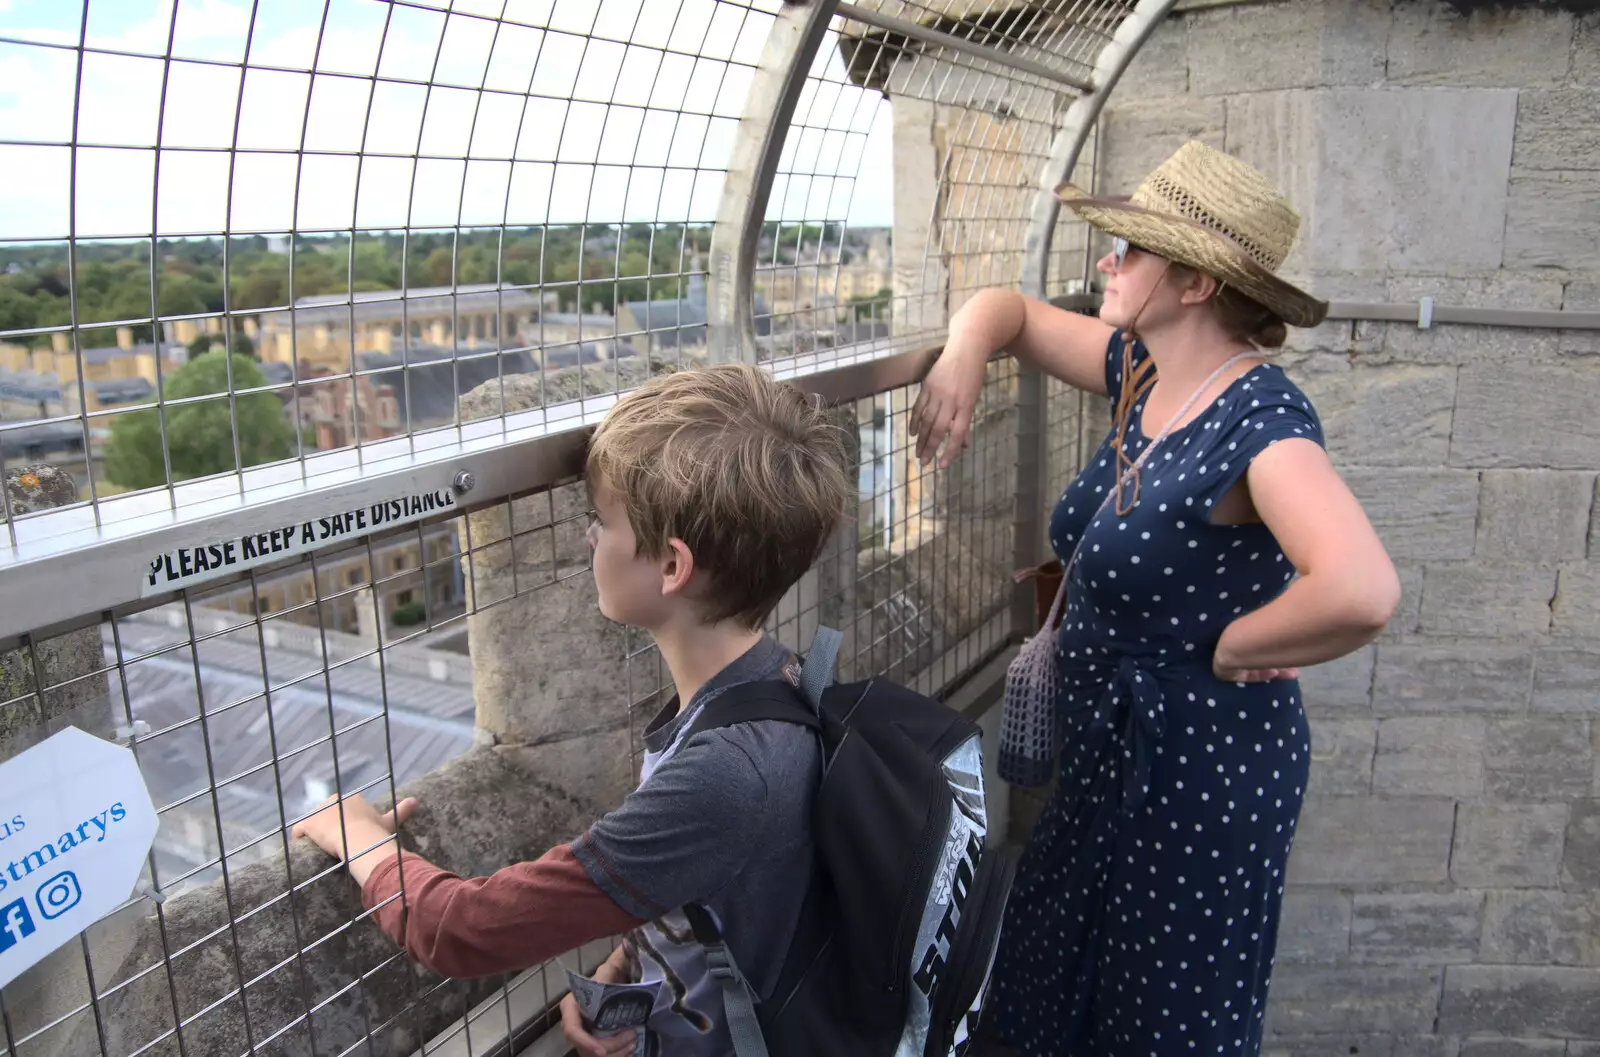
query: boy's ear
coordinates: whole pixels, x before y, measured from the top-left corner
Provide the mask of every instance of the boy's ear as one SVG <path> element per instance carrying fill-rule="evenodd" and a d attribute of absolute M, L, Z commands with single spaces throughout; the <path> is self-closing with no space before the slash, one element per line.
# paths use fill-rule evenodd
<path fill-rule="evenodd" d="M 666 541 L 666 551 L 661 560 L 661 573 L 663 578 L 662 591 L 663 595 L 681 594 L 688 585 L 694 571 L 694 558 L 686 543 L 674 536 Z"/>

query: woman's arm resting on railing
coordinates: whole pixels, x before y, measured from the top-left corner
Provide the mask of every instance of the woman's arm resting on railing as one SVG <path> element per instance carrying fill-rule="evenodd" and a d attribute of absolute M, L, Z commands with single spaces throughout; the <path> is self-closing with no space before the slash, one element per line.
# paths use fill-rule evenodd
<path fill-rule="evenodd" d="M 381 815 L 362 797 L 351 796 L 340 804 L 335 801 L 294 828 L 293 835 L 308 837 L 329 853 L 344 858 L 346 848 L 355 854 L 348 865 L 379 925 L 419 963 L 442 976 L 464 978 L 529 968 L 584 944 L 637 927 L 645 922 L 624 910 L 592 882 L 567 845 L 553 848 L 536 861 L 514 864 L 485 877 L 463 879 L 413 853 L 400 851 L 393 837 L 396 818 L 403 823 L 415 808 L 415 800 L 403 800 L 394 812 Z"/>
<path fill-rule="evenodd" d="M 918 438 L 917 458 L 926 465 L 947 439 L 939 465 L 946 468 L 969 443 L 973 413 L 983 382 L 985 364 L 995 351 L 1005 347 L 1018 359 L 1076 387 L 1100 395 L 1106 395 L 1105 359 L 1113 328 L 1094 317 L 1071 312 L 1007 289 L 986 289 L 973 296 L 951 319 L 946 346 L 926 377 L 911 415 L 910 432 Z"/>
<path fill-rule="evenodd" d="M 1224 631 L 1215 650 L 1214 669 L 1220 678 L 1253 681 L 1252 672 L 1293 669 L 1339 658 L 1372 641 L 1382 631 L 1399 602 L 1400 584 L 1392 563 L 1360 505 L 1317 442 L 1296 438 L 1273 444 L 1251 461 L 1246 478 L 1254 507 L 1300 575 L 1279 597 L 1261 608 L 1234 620 Z"/>

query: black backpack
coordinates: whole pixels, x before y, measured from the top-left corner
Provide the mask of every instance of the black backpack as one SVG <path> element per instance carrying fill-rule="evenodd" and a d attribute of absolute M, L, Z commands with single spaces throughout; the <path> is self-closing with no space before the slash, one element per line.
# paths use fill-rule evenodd
<path fill-rule="evenodd" d="M 733 686 L 708 704 L 686 734 L 758 719 L 788 721 L 819 732 L 824 772 L 814 800 L 812 826 L 815 856 L 811 883 L 774 992 L 764 1002 L 754 996 L 727 951 L 709 913 L 695 904 L 684 909 L 722 991 L 737 1057 L 886 1057 L 898 1054 L 965 1055 L 988 980 L 1016 860 L 1010 851 L 984 848 L 987 825 L 979 731 L 975 723 L 938 702 L 886 680 L 833 684 L 840 635 L 820 627 L 802 667 L 801 691 L 780 680 Z"/>

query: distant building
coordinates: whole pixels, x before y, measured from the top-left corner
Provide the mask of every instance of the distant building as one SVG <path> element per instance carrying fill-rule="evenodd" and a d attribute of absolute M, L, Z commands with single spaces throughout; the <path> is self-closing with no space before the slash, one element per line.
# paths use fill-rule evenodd
<path fill-rule="evenodd" d="M 0 343 L 0 370 L 13 376 L 26 375 L 52 380 L 62 391 L 61 399 L 70 402 L 69 414 L 77 411 L 77 381 L 80 375 L 89 383 L 141 378 L 154 389 L 159 376 L 167 376 L 188 361 L 188 349 L 178 342 L 164 342 L 160 345 L 134 342 L 131 327 L 117 329 L 118 345 L 74 350 L 68 333 L 53 333 L 51 348 L 28 348 L 17 344 Z M 96 410 L 100 394 L 92 391 L 88 410 Z"/>
<path fill-rule="evenodd" d="M 260 359 L 289 363 L 300 361 L 325 367 L 334 372 L 349 371 L 353 355 L 363 352 L 395 353 L 424 346 L 449 347 L 473 352 L 516 347 L 529 343 L 529 326 L 538 321 L 541 305 L 536 290 L 488 284 L 456 286 L 309 296 L 298 299 L 291 310 L 259 313 L 253 329 Z"/>
<path fill-rule="evenodd" d="M 623 302 L 619 307 L 617 318 L 618 334 L 637 347 L 645 347 L 652 356 L 705 346 L 707 339 L 707 304 L 704 274 L 697 254 L 687 277 L 687 294 L 686 298 Z M 772 320 L 765 301 L 758 293 L 755 303 L 755 324 L 758 337 L 769 337 L 772 332 Z"/>
<path fill-rule="evenodd" d="M 376 637 L 380 615 L 385 642 L 401 630 L 394 622 L 396 611 L 421 603 L 428 619 L 436 622 L 465 612 L 465 589 L 459 554 L 457 524 L 447 521 L 420 530 L 409 530 L 370 545 L 319 557 L 314 574 L 309 563 L 257 575 L 254 587 L 247 581 L 206 596 L 205 605 L 253 616 L 281 615 L 293 623 L 327 627 L 345 633 Z"/>

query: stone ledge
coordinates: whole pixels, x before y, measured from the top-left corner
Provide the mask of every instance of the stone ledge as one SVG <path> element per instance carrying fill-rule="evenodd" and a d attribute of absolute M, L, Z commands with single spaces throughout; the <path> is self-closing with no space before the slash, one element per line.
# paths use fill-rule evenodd
<path fill-rule="evenodd" d="M 448 984 L 409 962 L 364 914 L 357 887 L 333 860 L 303 840 L 293 843 L 287 861 L 280 855 L 231 872 L 227 890 L 220 883 L 175 897 L 164 906 L 162 923 L 150 915 L 128 923 L 121 959 L 94 965 L 101 991 L 155 967 L 99 1001 L 109 1052 L 178 1057 L 176 1038 L 140 1049 L 172 1028 L 174 1009 L 189 1022 L 183 1029 L 183 1053 L 239 1054 L 282 1030 L 265 1051 L 280 1057 L 304 1057 L 345 1051 L 372 1036 L 365 1051 L 375 1057 L 406 1057 L 500 986 L 500 977 Z M 574 839 L 606 805 L 583 803 L 542 779 L 571 745 L 544 748 L 478 748 L 400 791 L 422 802 L 404 834 L 403 845 L 464 876 L 486 874 L 508 863 L 536 858 L 554 844 Z M 44 1038 L 40 1056 L 58 1057 L 100 1051 L 93 1022 L 81 1016 Z M 77 978 L 50 982 L 59 1007 L 40 1011 L 45 1017 L 58 1016 L 82 1000 L 82 957 L 57 963 Z M 236 960 L 250 984 L 242 1004 L 237 994 Z M 164 950 L 174 951 L 169 974 L 161 966 Z M 323 1006 L 304 1021 L 308 1001 Z M 286 899 L 291 877 L 298 888 Z"/>

